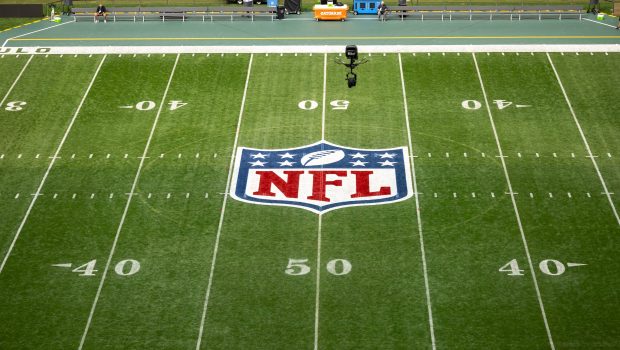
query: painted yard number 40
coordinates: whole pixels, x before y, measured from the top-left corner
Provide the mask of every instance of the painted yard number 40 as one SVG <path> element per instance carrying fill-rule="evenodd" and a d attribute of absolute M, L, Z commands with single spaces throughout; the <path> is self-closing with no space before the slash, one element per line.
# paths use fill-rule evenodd
<path fill-rule="evenodd" d="M 565 264 L 557 260 L 553 259 L 545 259 L 540 262 L 538 266 L 541 272 L 547 275 L 552 276 L 558 276 L 564 274 L 566 270 L 566 267 L 572 267 L 583 266 L 587 264 L 575 263 L 567 263 Z M 520 269 L 518 264 L 517 259 L 513 259 L 503 266 L 499 268 L 499 271 L 507 273 L 508 276 L 520 276 L 524 275 L 524 270 Z"/>
<path fill-rule="evenodd" d="M 141 266 L 139 261 L 132 259 L 127 259 L 118 262 L 114 267 L 115 273 L 120 276 L 130 276 L 135 274 L 140 271 Z M 99 272 L 94 268 L 96 268 L 97 260 L 92 260 L 71 270 L 73 272 L 78 274 L 78 276 L 96 276 L 95 272 Z M 65 263 L 61 264 L 55 264 L 52 266 L 58 267 L 71 268 L 72 263 Z"/>

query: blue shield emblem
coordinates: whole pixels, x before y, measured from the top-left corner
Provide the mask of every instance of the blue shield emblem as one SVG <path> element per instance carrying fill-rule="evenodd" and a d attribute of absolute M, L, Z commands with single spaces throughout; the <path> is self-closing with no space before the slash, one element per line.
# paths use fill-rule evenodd
<path fill-rule="evenodd" d="M 408 149 L 404 147 L 385 149 L 359 149 L 340 146 L 324 141 L 302 147 L 287 149 L 258 149 L 238 147 L 230 190 L 232 198 L 244 202 L 263 205 L 291 206 L 306 209 L 319 214 L 338 208 L 353 206 L 385 204 L 405 200 L 412 196 L 412 190 Z"/>

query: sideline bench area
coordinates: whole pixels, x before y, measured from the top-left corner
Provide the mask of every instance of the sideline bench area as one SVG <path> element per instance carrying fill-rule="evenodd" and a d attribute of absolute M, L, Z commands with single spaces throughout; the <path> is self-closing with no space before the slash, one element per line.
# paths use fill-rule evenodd
<path fill-rule="evenodd" d="M 232 22 L 234 17 L 245 17 L 254 21 L 255 17 L 268 17 L 273 21 L 276 16 L 276 8 L 266 7 L 233 7 L 230 6 L 226 7 L 112 7 L 108 8 L 108 19 L 114 22 L 124 20 L 135 21 L 160 20 L 158 21 L 174 20 L 187 21 L 192 20 L 213 21 L 214 18 L 229 18 Z M 73 17 L 77 21 L 83 18 L 94 20 L 95 8 L 72 8 Z"/>
<path fill-rule="evenodd" d="M 488 18 L 491 20 L 498 19 L 508 19 L 513 20 L 558 18 L 559 20 L 572 18 L 581 20 L 583 15 L 583 7 L 576 5 L 541 5 L 539 6 L 390 6 L 387 10 L 387 15 L 385 19 L 396 16 L 402 20 L 406 18 L 423 20 L 428 19 L 444 20 L 463 19 L 467 19 L 471 20 L 475 19 Z"/>

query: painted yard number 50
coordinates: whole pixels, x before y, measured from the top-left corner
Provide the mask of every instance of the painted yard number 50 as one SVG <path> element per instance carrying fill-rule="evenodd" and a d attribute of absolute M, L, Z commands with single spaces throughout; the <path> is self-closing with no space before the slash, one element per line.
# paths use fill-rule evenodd
<path fill-rule="evenodd" d="M 311 269 L 307 264 L 309 259 L 289 259 L 289 260 L 285 273 L 292 276 L 296 276 L 305 275 L 310 273 Z M 328 262 L 326 266 L 327 271 L 331 274 L 337 276 L 345 275 L 351 272 L 352 267 L 351 263 L 347 260 L 343 259 L 333 259 Z"/>
<path fill-rule="evenodd" d="M 306 110 L 312 110 L 316 109 L 319 105 L 317 101 L 311 100 L 305 100 L 298 103 L 298 107 L 301 109 Z M 332 110 L 347 110 L 349 105 L 349 101 L 345 100 L 335 100 L 330 102 L 331 107 L 332 105 Z"/>

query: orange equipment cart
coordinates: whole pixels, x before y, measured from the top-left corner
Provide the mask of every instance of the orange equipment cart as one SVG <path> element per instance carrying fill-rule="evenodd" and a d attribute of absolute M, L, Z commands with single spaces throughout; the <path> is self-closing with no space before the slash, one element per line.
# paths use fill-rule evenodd
<path fill-rule="evenodd" d="M 320 5 L 318 4 L 313 7 L 314 17 L 317 21 L 322 20 L 335 20 L 344 21 L 347 17 L 348 11 L 348 7 L 346 4 L 342 6 L 330 5 Z"/>

